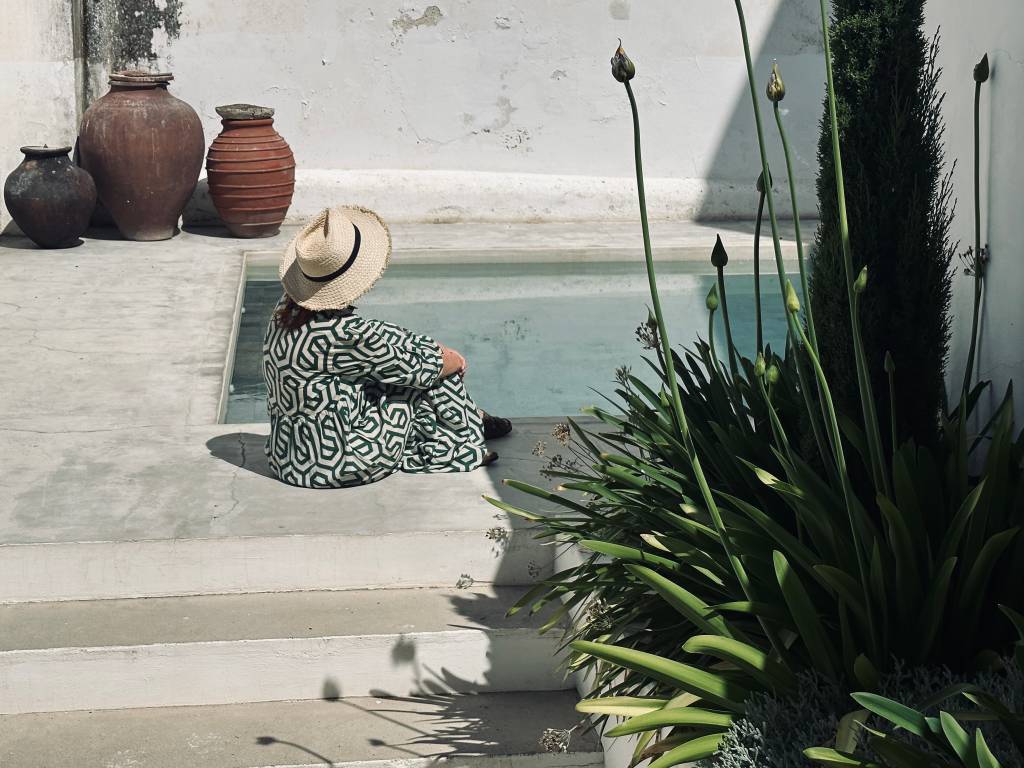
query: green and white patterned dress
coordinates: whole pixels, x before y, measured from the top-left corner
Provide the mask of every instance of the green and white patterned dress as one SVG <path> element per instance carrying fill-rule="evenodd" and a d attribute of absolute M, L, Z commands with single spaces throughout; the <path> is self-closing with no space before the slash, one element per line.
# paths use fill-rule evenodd
<path fill-rule="evenodd" d="M 319 312 L 308 324 L 293 330 L 281 328 L 271 319 L 263 345 L 263 372 L 267 388 L 271 433 L 266 446 L 270 467 L 282 481 L 307 488 L 328 488 L 360 485 L 377 481 L 395 472 L 461 472 L 479 468 L 486 452 L 481 418 L 459 375 L 441 379 L 442 355 L 437 341 L 392 324 L 341 312 Z"/>

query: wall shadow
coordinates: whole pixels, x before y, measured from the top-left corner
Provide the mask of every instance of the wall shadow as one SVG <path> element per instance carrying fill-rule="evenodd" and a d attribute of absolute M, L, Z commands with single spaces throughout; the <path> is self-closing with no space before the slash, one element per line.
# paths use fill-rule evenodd
<path fill-rule="evenodd" d="M 780 218 L 793 218 L 783 151 L 770 103 L 764 93 L 773 59 L 777 59 L 786 85 L 786 96 L 780 106 L 791 150 L 802 218 L 817 218 L 817 203 L 814 187 L 817 170 L 817 141 L 825 79 L 819 3 L 815 0 L 781 0 L 766 28 L 752 23 L 754 9 L 748 10 L 755 79 L 765 132 L 769 164 L 774 179 L 775 201 Z M 721 219 L 723 209 L 735 223 L 723 222 L 725 228 L 743 229 L 743 223 L 754 219 L 758 200 L 755 184 L 762 168 L 756 139 L 754 115 L 745 72 L 739 69 L 736 74 L 739 87 L 716 150 L 702 171 L 710 187 L 727 190 L 732 200 L 748 202 L 735 208 L 711 195 L 698 210 L 698 219 Z M 736 21 L 735 33 L 738 47 L 739 27 Z M 765 231 L 771 235 L 766 220 Z M 749 169 L 743 179 L 743 168 Z"/>

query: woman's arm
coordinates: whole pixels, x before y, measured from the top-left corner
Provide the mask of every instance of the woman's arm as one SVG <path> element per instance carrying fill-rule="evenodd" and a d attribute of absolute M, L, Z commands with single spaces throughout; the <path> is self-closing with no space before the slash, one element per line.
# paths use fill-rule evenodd
<path fill-rule="evenodd" d="M 443 367 L 442 366 L 441 378 L 446 378 L 455 374 L 465 374 L 467 369 L 467 365 L 464 357 L 457 351 L 449 348 L 442 344 L 438 343 L 442 353 Z"/>

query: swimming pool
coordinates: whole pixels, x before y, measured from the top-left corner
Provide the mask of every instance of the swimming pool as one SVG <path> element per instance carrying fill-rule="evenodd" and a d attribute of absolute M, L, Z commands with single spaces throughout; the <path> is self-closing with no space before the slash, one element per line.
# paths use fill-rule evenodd
<path fill-rule="evenodd" d="M 473 264 L 396 264 L 358 304 L 360 314 L 393 322 L 431 336 L 463 353 L 470 364 L 466 385 L 479 406 L 508 417 L 573 415 L 600 399 L 594 391 L 611 393 L 616 369 L 626 365 L 644 379 L 653 375 L 641 357 L 649 353 L 636 341 L 635 329 L 647 319 L 650 297 L 644 265 L 641 261 Z M 231 424 L 266 421 L 265 391 L 260 366 L 262 340 L 270 314 L 281 294 L 275 267 L 251 266 L 248 271 L 225 421 Z M 688 345 L 707 334 L 706 295 L 715 278 L 706 263 L 666 262 L 658 265 L 659 290 L 674 345 Z M 734 341 L 744 355 L 750 356 L 755 348 L 753 278 L 750 274 L 729 276 L 726 282 Z M 780 350 L 785 339 L 785 321 L 774 272 L 762 278 L 762 306 L 766 342 Z M 724 352 L 724 335 L 719 314 L 715 345 Z"/>

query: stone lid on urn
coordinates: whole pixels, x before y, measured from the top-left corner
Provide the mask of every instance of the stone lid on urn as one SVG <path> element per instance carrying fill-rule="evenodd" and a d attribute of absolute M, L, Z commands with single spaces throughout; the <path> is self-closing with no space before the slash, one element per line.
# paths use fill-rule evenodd
<path fill-rule="evenodd" d="M 41 146 L 30 145 L 21 147 L 20 150 L 26 157 L 34 157 L 38 158 L 51 157 L 66 155 L 71 151 L 72 146 L 64 146 L 50 147 L 45 144 Z"/>
<path fill-rule="evenodd" d="M 229 120 L 242 120 L 265 119 L 272 118 L 275 113 L 274 108 L 270 107 L 242 103 L 232 104 L 219 106 L 214 109 L 222 119 Z"/>
<path fill-rule="evenodd" d="M 148 87 L 161 86 L 166 87 L 174 78 L 173 73 L 160 73 L 134 69 L 136 70 L 123 70 L 109 75 L 109 84 L 113 86 L 128 87 Z"/>

